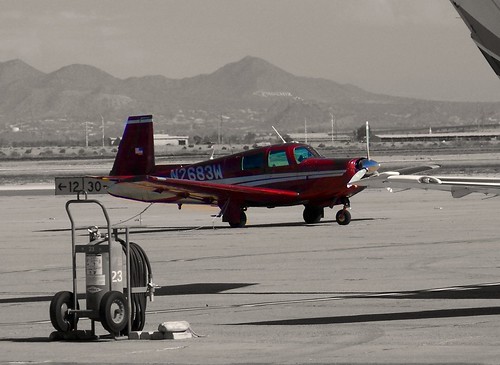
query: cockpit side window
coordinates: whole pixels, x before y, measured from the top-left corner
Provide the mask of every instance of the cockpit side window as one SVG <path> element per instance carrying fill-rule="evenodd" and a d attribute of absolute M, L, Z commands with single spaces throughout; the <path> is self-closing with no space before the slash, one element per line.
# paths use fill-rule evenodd
<path fill-rule="evenodd" d="M 242 170 L 250 170 L 262 168 L 264 164 L 264 153 L 260 153 L 252 154 L 243 156 L 242 161 Z"/>
<path fill-rule="evenodd" d="M 303 146 L 301 146 L 294 149 L 294 155 L 296 162 L 300 164 L 302 162 L 309 158 L 314 157 L 316 157 L 316 155 L 311 151 L 307 148 Z"/>
<path fill-rule="evenodd" d="M 270 151 L 268 157 L 268 163 L 269 167 L 273 167 L 288 166 L 289 162 L 285 150 L 276 150 L 274 151 Z"/>

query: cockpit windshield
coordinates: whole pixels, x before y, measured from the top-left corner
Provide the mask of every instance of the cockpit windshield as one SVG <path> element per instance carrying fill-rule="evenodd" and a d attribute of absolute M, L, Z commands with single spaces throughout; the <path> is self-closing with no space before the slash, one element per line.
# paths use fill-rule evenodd
<path fill-rule="evenodd" d="M 310 147 L 308 146 L 299 146 L 294 149 L 294 156 L 297 163 L 299 164 L 308 159 L 312 157 L 320 157 L 319 153 Z"/>

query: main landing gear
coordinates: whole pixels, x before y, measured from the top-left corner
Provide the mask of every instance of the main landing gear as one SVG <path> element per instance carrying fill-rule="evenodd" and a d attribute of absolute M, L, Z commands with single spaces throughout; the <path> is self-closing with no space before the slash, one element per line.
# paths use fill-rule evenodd
<path fill-rule="evenodd" d="M 244 228 L 247 222 L 247 217 L 245 211 L 242 209 L 240 212 L 240 214 L 239 219 L 231 221 L 228 222 L 231 228 Z"/>
<path fill-rule="evenodd" d="M 324 208 L 322 207 L 310 206 L 306 205 L 303 212 L 303 218 L 305 222 L 305 223 L 310 224 L 318 223 L 324 216 Z"/>
<path fill-rule="evenodd" d="M 229 223 L 231 228 L 244 228 L 247 222 L 247 217 L 245 212 L 247 207 L 240 207 L 239 205 L 226 203 L 221 209 L 222 213 L 222 221 Z"/>
<path fill-rule="evenodd" d="M 316 206 L 309 205 L 305 205 L 303 213 L 303 218 L 305 223 L 310 224 L 318 223 L 324 216 L 324 208 Z M 351 215 L 348 209 L 350 206 L 350 202 L 348 198 L 342 198 L 341 203 L 345 206 L 336 213 L 336 220 L 339 225 L 348 225 L 351 220 Z"/>

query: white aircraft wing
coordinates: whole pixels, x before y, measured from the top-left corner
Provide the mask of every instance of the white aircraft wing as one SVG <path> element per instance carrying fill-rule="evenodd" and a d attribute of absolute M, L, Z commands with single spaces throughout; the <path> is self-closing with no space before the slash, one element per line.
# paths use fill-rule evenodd
<path fill-rule="evenodd" d="M 365 178 L 355 184 L 372 188 L 386 188 L 391 191 L 395 189 L 404 189 L 402 190 L 412 189 L 437 190 L 450 191 L 454 198 L 460 198 L 475 192 L 478 193 L 500 195 L 500 178 L 476 177 L 448 176 L 412 175 L 404 175 L 396 171 L 391 172 L 385 172 Z"/>

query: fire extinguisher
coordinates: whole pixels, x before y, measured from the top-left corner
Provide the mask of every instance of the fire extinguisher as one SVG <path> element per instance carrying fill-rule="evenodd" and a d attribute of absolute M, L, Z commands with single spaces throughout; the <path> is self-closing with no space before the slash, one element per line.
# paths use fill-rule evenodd
<path fill-rule="evenodd" d="M 85 255 L 86 289 L 86 308 L 91 311 L 89 318 L 101 321 L 103 327 L 111 333 L 118 333 L 124 329 L 128 320 L 128 311 L 126 298 L 123 293 L 125 274 L 123 264 L 123 255 L 121 243 L 106 239 L 100 241 L 101 237 L 97 227 L 91 227 L 89 230 L 89 248 Z M 100 244 L 105 242 L 109 244 Z"/>

